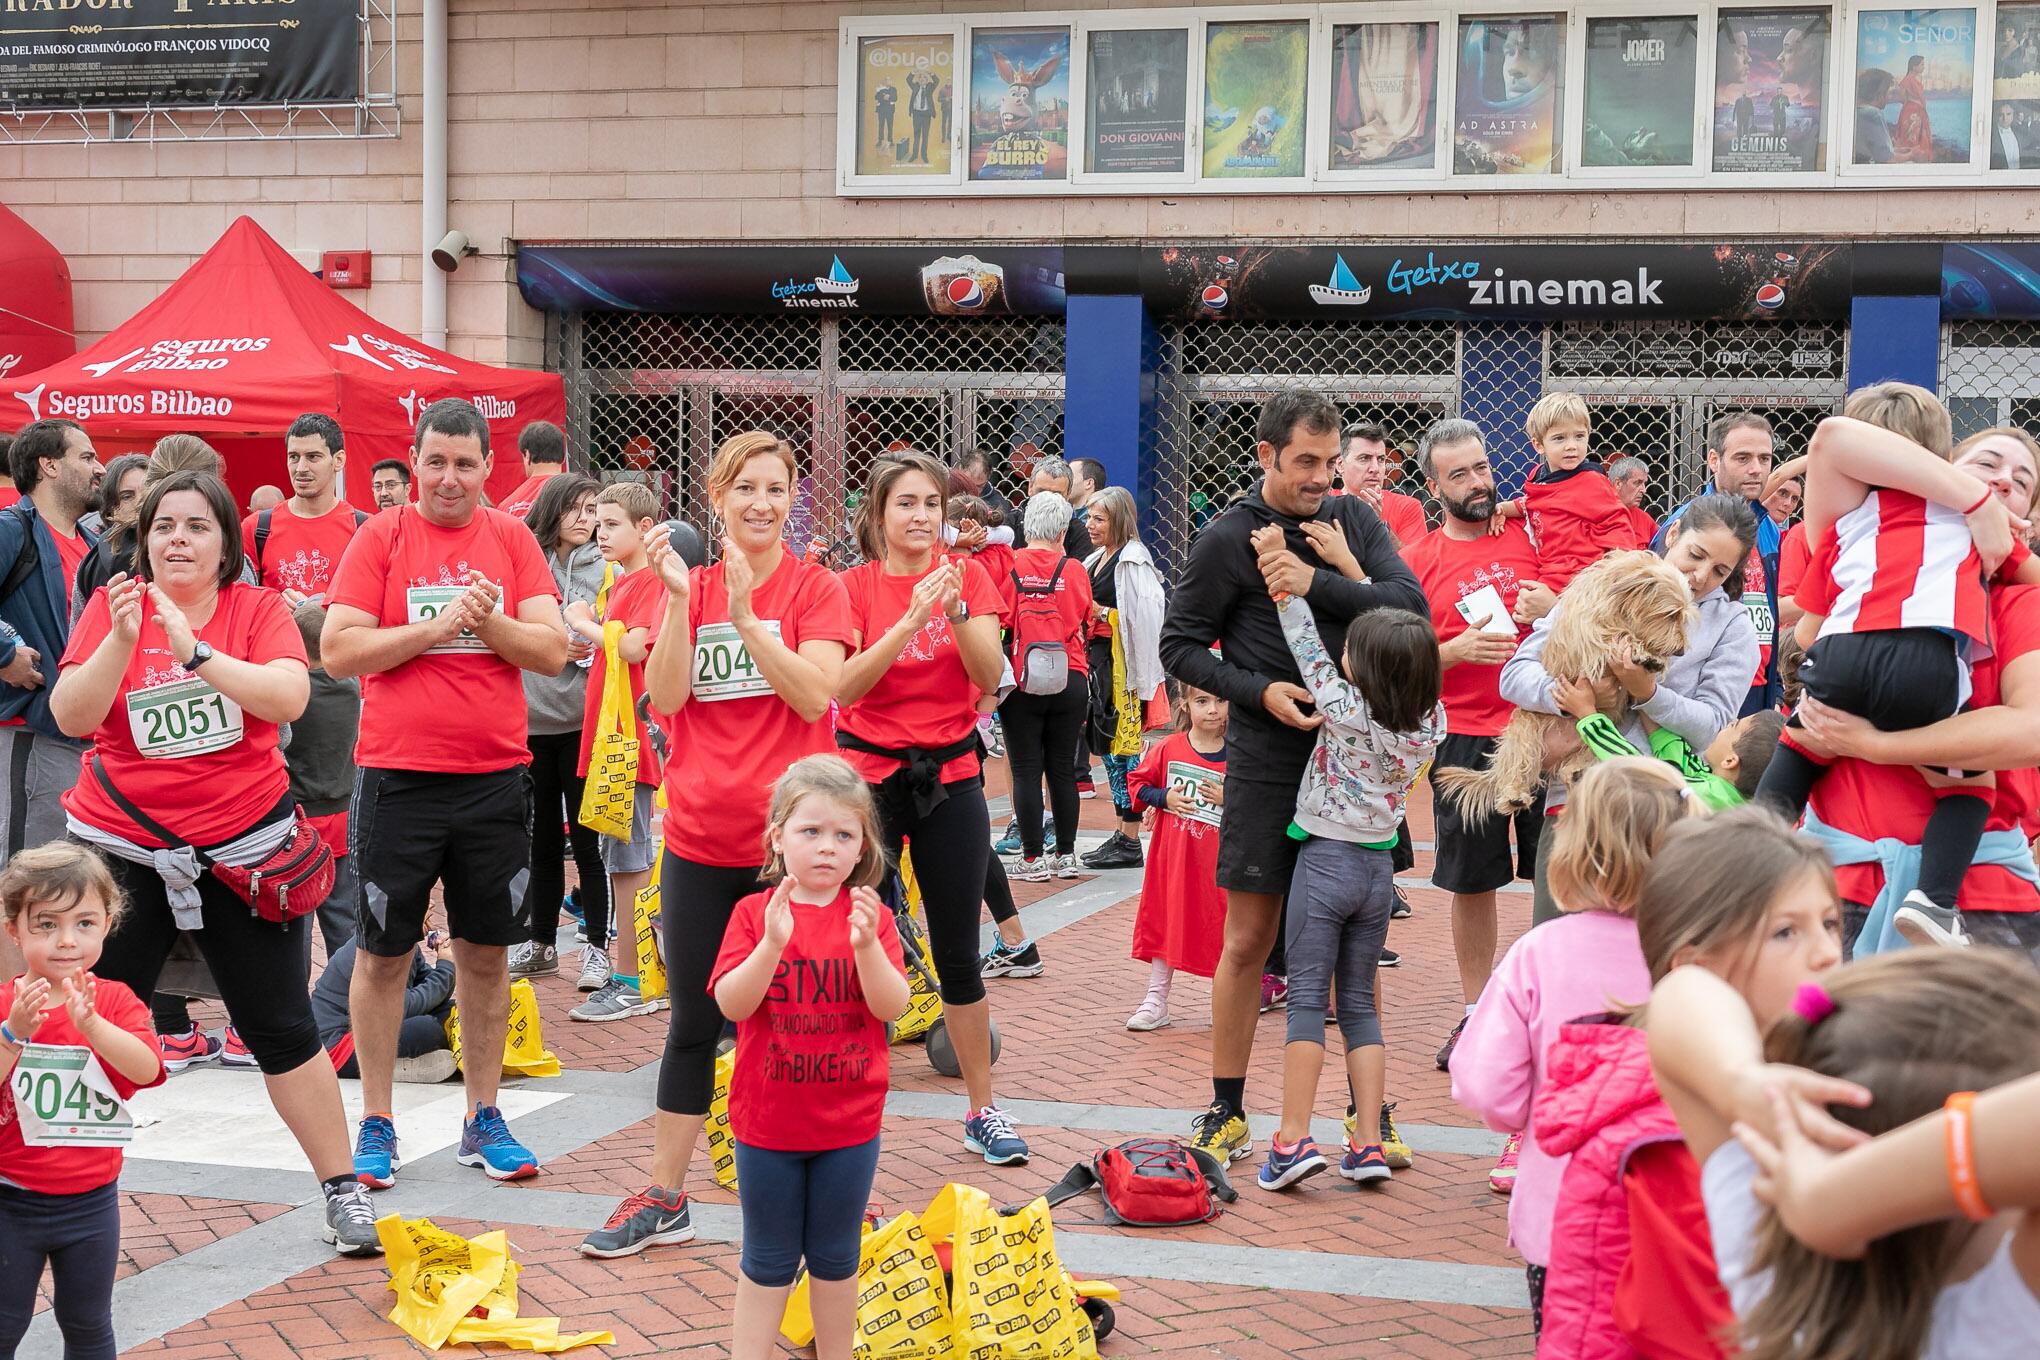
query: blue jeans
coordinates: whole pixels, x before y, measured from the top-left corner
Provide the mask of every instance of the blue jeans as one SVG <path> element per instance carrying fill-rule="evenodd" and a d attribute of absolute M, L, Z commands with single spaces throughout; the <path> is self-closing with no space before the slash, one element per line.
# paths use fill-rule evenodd
<path fill-rule="evenodd" d="M 78 1194 L 49 1194 L 0 1184 L 0 1356 L 11 1360 L 33 1317 L 38 1287 L 46 1261 L 51 1268 L 55 1319 L 64 1339 L 64 1360 L 115 1360 L 116 1350 L 111 1313 L 111 1296 L 119 1251 L 120 1218 L 117 1182 Z"/>
<path fill-rule="evenodd" d="M 853 1278 L 857 1274 L 863 1217 L 867 1209 L 879 1152 L 878 1136 L 858 1145 L 815 1152 L 788 1152 L 758 1148 L 737 1140 L 735 1150 L 743 1222 L 740 1269 L 755 1284 L 773 1288 L 794 1284 L 803 1256 L 812 1277 L 826 1282 Z"/>

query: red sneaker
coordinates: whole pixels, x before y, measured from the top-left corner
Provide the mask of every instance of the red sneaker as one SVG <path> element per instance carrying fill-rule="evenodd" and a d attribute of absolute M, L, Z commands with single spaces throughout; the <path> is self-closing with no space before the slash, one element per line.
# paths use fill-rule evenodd
<path fill-rule="evenodd" d="M 229 1024 L 223 1030 L 223 1049 L 220 1059 L 222 1065 L 227 1067 L 252 1069 L 258 1066 L 257 1060 L 242 1041 L 235 1026 Z"/>
<path fill-rule="evenodd" d="M 223 1043 L 195 1025 L 182 1034 L 158 1036 L 159 1049 L 166 1072 L 176 1074 L 194 1066 L 207 1064 L 220 1060 Z"/>

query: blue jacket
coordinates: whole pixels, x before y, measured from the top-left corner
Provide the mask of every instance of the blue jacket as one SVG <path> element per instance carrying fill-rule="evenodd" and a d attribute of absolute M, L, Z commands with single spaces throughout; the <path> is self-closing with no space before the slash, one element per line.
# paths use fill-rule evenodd
<path fill-rule="evenodd" d="M 1776 622 L 1779 612 L 1778 583 L 1783 535 L 1760 501 L 1751 499 L 1748 503 L 1755 515 L 1758 529 L 1755 552 L 1762 565 L 1765 587 L 1761 602 L 1755 596 L 1732 591 L 1732 595 L 1741 599 L 1759 633 L 1760 646 L 1763 642 L 1759 613 L 1767 613 L 1771 638 L 1765 657 L 1763 681 L 1750 688 L 1738 716 L 1744 716 L 1776 707 L 1784 697 L 1778 666 L 1776 640 Z M 1690 500 L 1671 511 L 1661 523 L 1651 545 L 1652 550 L 1663 554 L 1668 532 L 1691 504 Z M 1718 494 L 1710 486 L 1704 494 Z"/>
<path fill-rule="evenodd" d="M 50 715 L 49 698 L 70 633 L 70 613 L 61 560 L 52 531 L 27 497 L 0 514 L 0 582 L 4 580 L 22 552 L 25 532 L 33 534 L 38 568 L 11 594 L 0 600 L 0 668 L 13 663 L 19 645 L 25 643 L 40 655 L 41 686 L 23 689 L 0 681 L 0 718 L 20 718 L 38 734 L 66 739 Z M 81 527 L 79 531 L 89 546 L 98 542 L 98 538 Z"/>

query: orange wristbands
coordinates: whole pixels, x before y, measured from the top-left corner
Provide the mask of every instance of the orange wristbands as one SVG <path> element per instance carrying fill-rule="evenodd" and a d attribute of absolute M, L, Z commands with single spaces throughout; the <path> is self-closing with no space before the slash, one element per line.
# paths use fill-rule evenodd
<path fill-rule="evenodd" d="M 1950 1186 L 1956 1205 L 1969 1220 L 1981 1222 L 1993 1218 L 1994 1212 L 1982 1195 L 1975 1162 L 1972 1115 L 1976 1092 L 1958 1092 L 1950 1095 L 1945 1103 L 1946 1122 L 1945 1151 Z"/>

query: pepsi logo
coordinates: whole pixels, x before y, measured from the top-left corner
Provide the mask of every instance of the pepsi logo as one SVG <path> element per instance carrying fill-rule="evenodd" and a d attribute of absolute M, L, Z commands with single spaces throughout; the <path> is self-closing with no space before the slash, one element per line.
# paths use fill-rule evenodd
<path fill-rule="evenodd" d="M 1229 291 L 1221 284 L 1213 283 L 1205 286 L 1201 291 L 1200 304 L 1206 310 L 1214 313 L 1223 311 L 1229 303 Z"/>
<path fill-rule="evenodd" d="M 1758 307 L 1768 310 L 1775 310 L 1781 307 L 1786 299 L 1786 290 L 1776 283 L 1765 283 L 1758 288 L 1755 295 L 1755 302 Z"/>
<path fill-rule="evenodd" d="M 1215 264 L 1219 270 L 1229 275 L 1237 269 L 1237 260 L 1229 255 L 1220 255 L 1216 257 Z"/>
<path fill-rule="evenodd" d="M 1788 252 L 1780 251 L 1774 253 L 1774 262 L 1780 268 L 1794 268 L 1799 263 L 1796 255 Z"/>
<path fill-rule="evenodd" d="M 983 306 L 985 302 L 985 293 L 975 274 L 963 274 L 950 279 L 946 286 L 946 291 L 949 302 L 960 310 L 974 310 Z"/>

